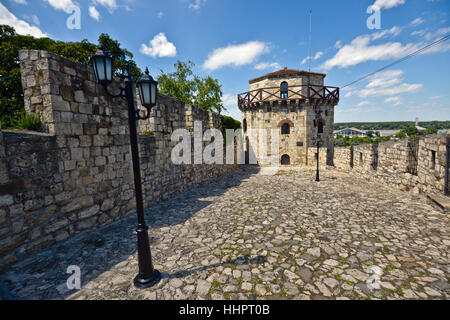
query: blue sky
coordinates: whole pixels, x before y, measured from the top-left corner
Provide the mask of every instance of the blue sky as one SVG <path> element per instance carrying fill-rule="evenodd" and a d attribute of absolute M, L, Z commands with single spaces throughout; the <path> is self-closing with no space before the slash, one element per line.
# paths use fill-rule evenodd
<path fill-rule="evenodd" d="M 240 120 L 240 113 L 236 105 L 236 95 L 249 90 L 248 80 L 283 67 L 307 70 L 309 19 L 309 9 L 313 12 L 312 66 L 311 71 L 327 72 L 326 85 L 341 87 L 435 40 L 450 34 L 450 0 L 318 0 L 312 1 L 232 0 L 37 0 L 0 0 L 0 23 L 14 26 L 19 33 L 45 36 L 64 41 L 78 41 L 86 38 L 94 44 L 103 31 L 133 52 L 140 68 L 148 66 L 153 76 L 157 76 L 161 70 L 172 71 L 176 60 L 192 60 L 196 64 L 195 73 L 219 78 L 228 114 Z M 422 120 L 450 120 L 450 40 L 427 52 L 399 64 L 383 72 L 342 90 L 340 104 L 336 107 L 335 122 L 364 121 L 413 121 L 417 116 Z M 367 8 L 375 4 L 380 8 L 381 29 L 369 29 L 366 22 L 371 15 L 367 13 Z M 67 29 L 66 21 L 72 13 L 72 4 L 80 8 L 81 18 L 80 29 Z"/>

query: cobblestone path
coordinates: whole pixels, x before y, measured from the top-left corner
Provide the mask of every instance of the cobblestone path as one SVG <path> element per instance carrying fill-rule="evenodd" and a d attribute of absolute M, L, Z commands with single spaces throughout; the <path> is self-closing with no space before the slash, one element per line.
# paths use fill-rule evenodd
<path fill-rule="evenodd" d="M 449 217 L 429 206 L 423 198 L 412 198 L 409 194 L 331 169 L 322 170 L 322 182 L 314 182 L 315 172 L 309 168 L 284 170 L 275 175 L 263 175 L 255 168 L 243 168 L 219 181 L 202 188 L 195 189 L 147 209 L 154 265 L 161 271 L 163 279 L 157 286 L 145 290 L 133 288 L 132 281 L 137 271 L 135 225 L 134 215 L 94 232 L 69 240 L 41 253 L 31 256 L 13 267 L 11 271 L 0 276 L 1 295 L 5 298 L 63 299 L 298 299 L 448 299 L 450 294 L 449 277 Z M 80 290 L 68 291 L 64 282 L 69 276 L 65 269 L 70 265 L 79 265 L 82 273 L 82 286 Z"/>

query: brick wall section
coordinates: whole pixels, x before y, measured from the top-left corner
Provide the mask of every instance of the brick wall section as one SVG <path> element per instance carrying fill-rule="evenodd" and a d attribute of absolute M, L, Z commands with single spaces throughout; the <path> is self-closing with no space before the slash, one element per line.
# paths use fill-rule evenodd
<path fill-rule="evenodd" d="M 447 136 L 442 134 L 433 135 L 427 136 L 427 139 L 420 140 L 419 145 L 418 159 L 419 159 L 417 171 L 418 171 L 418 182 L 424 192 L 431 192 L 435 190 L 442 192 L 444 191 L 445 179 L 446 143 Z"/>
<path fill-rule="evenodd" d="M 361 145 L 353 146 L 353 170 L 363 173 L 374 171 L 377 165 L 377 145 L 365 144 Z"/>
<path fill-rule="evenodd" d="M 394 186 L 400 189 L 417 193 L 443 193 L 445 182 L 446 140 L 449 135 L 441 134 L 436 134 L 423 137 L 418 141 L 413 141 L 405 140 L 384 142 L 377 145 L 362 145 L 351 147 L 339 148 L 335 148 L 335 155 L 334 162 L 336 167 L 346 171 L 350 170 L 362 174 L 370 179 L 383 182 Z M 353 170 L 350 166 L 350 155 L 353 147 Z M 376 162 L 376 169 L 373 167 Z"/>
<path fill-rule="evenodd" d="M 18 259 L 54 243 L 110 223 L 134 212 L 135 207 L 126 101 L 120 98 L 111 98 L 105 94 L 104 89 L 96 84 L 91 68 L 44 51 L 22 50 L 20 55 L 25 107 L 28 113 L 39 113 L 47 133 L 23 133 L 0 131 L 0 271 Z M 210 124 L 221 127 L 216 115 L 211 116 L 205 111 L 163 95 L 158 95 L 158 105 L 153 109 L 149 120 L 139 122 L 139 132 L 151 135 L 140 137 L 141 169 L 145 206 L 166 199 L 191 187 L 207 183 L 234 169 L 235 165 L 173 165 L 170 159 L 171 149 L 176 144 L 169 139 L 175 129 L 186 128 L 192 131 L 195 120 L 202 120 L 203 130 L 207 130 Z M 113 87 L 118 88 L 119 82 L 115 81 Z"/>
<path fill-rule="evenodd" d="M 351 169 L 351 163 L 352 147 L 338 147 L 334 149 L 334 164 L 336 168 L 344 170 L 347 170 Z"/>

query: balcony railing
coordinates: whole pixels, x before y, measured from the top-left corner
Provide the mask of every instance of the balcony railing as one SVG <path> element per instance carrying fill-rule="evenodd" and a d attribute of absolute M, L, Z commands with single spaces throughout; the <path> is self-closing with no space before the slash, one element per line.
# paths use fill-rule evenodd
<path fill-rule="evenodd" d="M 337 104 L 339 101 L 339 88 L 337 87 L 310 85 L 297 85 L 299 86 L 277 87 L 262 88 L 243 93 L 238 95 L 238 104 L 239 108 L 244 108 L 255 103 L 260 103 L 274 101 L 310 100 L 322 100 L 323 103 L 328 103 Z"/>

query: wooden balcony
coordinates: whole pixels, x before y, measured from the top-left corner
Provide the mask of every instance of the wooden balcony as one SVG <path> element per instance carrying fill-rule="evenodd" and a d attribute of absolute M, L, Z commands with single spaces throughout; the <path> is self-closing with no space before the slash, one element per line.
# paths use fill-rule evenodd
<path fill-rule="evenodd" d="M 299 103 L 307 101 L 312 104 L 329 104 L 336 105 L 339 101 L 339 88 L 337 87 L 310 85 L 297 85 L 299 86 L 278 87 L 262 88 L 243 93 L 238 95 L 238 106 L 241 110 L 267 102 L 281 102 L 285 101 L 289 103 Z"/>

